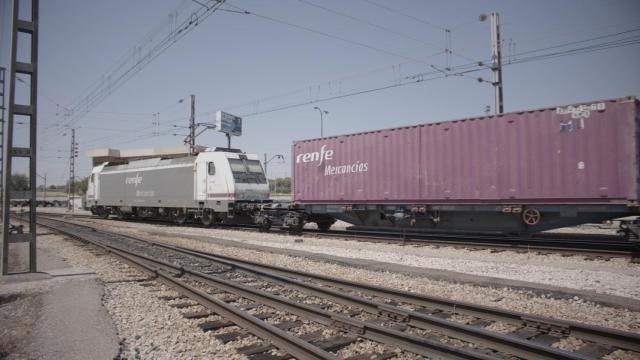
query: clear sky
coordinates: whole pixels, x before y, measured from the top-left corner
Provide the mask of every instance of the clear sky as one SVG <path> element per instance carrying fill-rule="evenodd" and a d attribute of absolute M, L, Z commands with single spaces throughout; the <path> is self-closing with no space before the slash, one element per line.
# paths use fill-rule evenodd
<path fill-rule="evenodd" d="M 488 70 L 409 84 L 417 73 L 437 73 L 421 77 L 426 80 L 443 70 L 490 59 L 490 21 L 479 22 L 478 15 L 498 11 L 502 22 L 505 112 L 640 94 L 640 49 L 637 31 L 534 53 L 527 52 L 639 28 L 640 0 L 587 1 L 583 0 L 500 1 L 458 0 L 435 1 L 417 0 L 230 0 L 221 8 L 229 10 L 245 9 L 252 14 L 219 11 L 208 17 L 85 115 L 65 117 L 65 108 L 73 108 L 132 48 L 153 33 L 155 41 L 171 31 L 171 15 L 181 20 L 200 7 L 196 2 L 179 0 L 40 0 L 38 173 L 47 175 L 49 184 L 63 184 L 68 178 L 69 135 L 62 126 L 72 120 L 81 154 L 77 161 L 77 176 L 87 176 L 91 167 L 85 151 L 96 148 L 133 148 L 181 145 L 186 130 L 172 125 L 187 126 L 189 109 L 188 96 L 195 93 L 197 122 L 213 122 L 214 111 L 221 110 L 244 117 L 244 135 L 233 138 L 232 145 L 251 153 L 285 154 L 286 163 L 270 163 L 270 177 L 289 175 L 291 141 L 320 136 L 320 116 L 314 105 L 329 112 L 324 119 L 325 136 L 480 115 L 493 103 L 491 85 L 473 78 L 492 79 Z M 632 37 L 629 46 L 611 47 L 605 50 L 519 63 L 530 56 Z M 11 0 L 0 0 L 1 20 L 1 65 L 7 67 Z M 198 145 L 225 146 L 224 134 L 208 131 L 198 137 Z M 443 29 L 451 29 L 452 56 L 443 54 L 448 42 Z M 404 84 L 384 90 L 365 92 L 375 88 Z M 292 105 L 286 110 L 264 112 Z M 360 95 L 344 96 L 362 91 Z"/>

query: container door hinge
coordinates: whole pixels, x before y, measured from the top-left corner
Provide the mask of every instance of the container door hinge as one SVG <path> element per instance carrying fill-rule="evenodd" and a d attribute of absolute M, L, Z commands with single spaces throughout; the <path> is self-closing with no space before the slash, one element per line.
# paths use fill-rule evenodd
<path fill-rule="evenodd" d="M 502 207 L 502 213 L 511 213 L 518 214 L 522 213 L 523 206 L 521 205 L 506 205 Z"/>

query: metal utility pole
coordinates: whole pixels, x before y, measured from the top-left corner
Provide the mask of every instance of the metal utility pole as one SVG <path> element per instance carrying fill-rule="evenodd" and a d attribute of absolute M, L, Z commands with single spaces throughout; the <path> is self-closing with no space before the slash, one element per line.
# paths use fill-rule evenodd
<path fill-rule="evenodd" d="M 44 191 L 43 197 L 43 201 L 46 202 L 47 188 L 47 175 L 45 172 L 44 177 L 38 174 L 36 175 L 44 180 L 44 188 L 43 193 Z"/>
<path fill-rule="evenodd" d="M 329 114 L 329 112 L 320 108 L 316 106 L 314 109 L 318 110 L 320 114 L 321 123 L 320 121 L 321 129 L 321 137 L 325 137 L 323 135 L 323 115 L 328 114 Z"/>
<path fill-rule="evenodd" d="M 267 157 L 267 153 L 264 153 L 264 168 L 265 178 L 269 179 L 268 178 L 267 171 L 268 162 Z"/>
<path fill-rule="evenodd" d="M 190 148 L 189 153 L 190 155 L 194 155 L 196 151 L 195 146 L 195 132 L 196 128 L 195 119 L 195 95 L 191 94 L 193 95 L 190 95 L 190 121 L 189 128 L 190 132 L 189 139 L 189 146 Z"/>
<path fill-rule="evenodd" d="M 270 192 L 271 192 L 271 187 L 269 182 L 267 170 L 268 162 L 267 157 L 267 153 L 264 153 L 264 169 L 265 179 L 266 177 L 268 187 Z"/>
<path fill-rule="evenodd" d="M 268 183 L 268 173 L 267 171 L 268 163 L 275 159 L 280 159 L 284 161 L 284 156 L 280 154 L 273 155 L 268 161 L 267 158 L 267 153 L 264 153 L 264 169 L 265 177 L 267 180 Z"/>
<path fill-rule="evenodd" d="M 0 67 L 0 203 L 2 198 L 2 190 L 4 186 L 2 182 L 2 175 L 3 149 L 4 145 L 3 142 L 3 138 L 5 118 L 5 90 L 6 74 L 6 70 L 4 67 Z"/>
<path fill-rule="evenodd" d="M 28 272 L 36 272 L 36 193 L 37 107 L 37 81 L 39 0 L 31 0 L 31 14 L 25 14 L 26 18 L 20 18 L 19 5 L 28 5 L 27 1 L 14 0 L 13 5 L 11 55 L 10 65 L 8 115 L 7 120 L 4 124 L 3 136 L 4 140 L 2 170 L 2 223 L 2 243 L 0 257 L 1 275 L 9 274 L 9 260 L 10 254 L 16 266 L 22 267 L 28 257 Z M 27 233 L 16 231 L 11 227 L 10 208 L 11 198 L 29 198 L 29 225 Z M 11 181 L 12 171 L 12 161 L 15 156 L 29 159 L 29 191 L 21 192 L 13 191 Z M 13 126 L 16 115 L 24 118 L 29 125 L 29 143 L 27 147 L 13 147 Z M 16 74 L 24 75 L 30 88 L 28 95 L 28 104 L 16 104 Z M 28 255 L 21 252 L 22 246 L 15 246 L 17 243 L 28 243 Z M 18 47 L 23 57 L 28 57 L 28 62 L 18 61 Z M 13 271 L 25 271 L 21 268 Z"/>
<path fill-rule="evenodd" d="M 69 161 L 70 171 L 68 191 L 69 195 L 68 196 L 68 204 L 70 209 L 74 212 L 74 208 L 73 203 L 75 195 L 75 159 L 77 156 L 77 144 L 75 140 L 75 129 L 71 129 L 71 139 L 70 154 Z"/>
<path fill-rule="evenodd" d="M 189 148 L 189 155 L 193 155 L 197 154 L 198 150 L 196 144 L 196 138 L 204 132 L 204 131 L 215 128 L 215 125 L 210 123 L 195 123 L 195 95 L 190 95 L 190 106 L 189 129 L 189 133 L 185 137 L 183 141 L 185 145 L 188 144 Z M 198 132 L 197 131 L 199 127 L 205 127 Z M 180 104 L 183 100 L 182 99 L 178 101 Z"/>
<path fill-rule="evenodd" d="M 501 46 L 499 16 L 498 12 L 491 12 L 491 31 L 492 53 L 492 60 L 493 82 L 492 82 L 494 89 L 494 110 L 495 114 L 500 114 L 504 112 L 503 103 L 503 92 L 502 73 L 501 50 Z"/>

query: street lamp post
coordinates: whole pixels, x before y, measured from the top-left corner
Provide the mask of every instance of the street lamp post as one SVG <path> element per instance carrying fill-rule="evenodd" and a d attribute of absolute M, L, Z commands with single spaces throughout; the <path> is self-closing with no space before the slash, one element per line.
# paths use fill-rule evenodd
<path fill-rule="evenodd" d="M 320 108 L 316 106 L 314 109 L 318 110 L 320 114 L 321 124 L 321 137 L 325 137 L 323 135 L 323 115 L 325 114 L 329 114 L 329 112 Z"/>
<path fill-rule="evenodd" d="M 36 175 L 44 180 L 44 187 L 43 204 L 47 203 L 46 202 L 47 184 L 47 175 L 45 172 L 44 176 L 37 174 Z"/>
<path fill-rule="evenodd" d="M 268 154 L 264 153 L 264 169 L 265 177 L 267 180 L 267 184 L 269 185 L 269 189 L 270 187 L 268 179 L 267 170 L 268 163 L 275 159 L 282 159 L 280 160 L 284 161 L 284 156 L 280 154 L 273 155 L 268 161 L 267 159 L 267 155 Z"/>

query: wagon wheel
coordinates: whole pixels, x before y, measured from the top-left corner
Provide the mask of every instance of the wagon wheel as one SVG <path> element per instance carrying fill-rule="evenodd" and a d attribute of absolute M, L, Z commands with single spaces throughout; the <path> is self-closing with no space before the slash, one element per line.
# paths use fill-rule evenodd
<path fill-rule="evenodd" d="M 305 223 L 304 219 L 302 217 L 298 217 L 297 222 L 293 223 L 288 226 L 288 231 L 290 235 L 297 235 L 301 234 Z"/>
<path fill-rule="evenodd" d="M 109 211 L 103 207 L 98 207 L 96 211 L 98 216 L 104 219 L 108 219 L 109 217 Z"/>
<path fill-rule="evenodd" d="M 301 221 L 298 225 L 290 226 L 288 230 L 290 235 L 300 235 L 304 226 L 304 223 L 302 222 Z"/>
<path fill-rule="evenodd" d="M 203 214 L 201 220 L 202 224 L 207 227 L 211 226 L 213 224 L 216 217 L 214 212 L 210 209 L 204 209 Z"/>
<path fill-rule="evenodd" d="M 328 221 L 318 221 L 317 223 L 317 227 L 320 232 L 325 232 L 329 231 L 334 222 L 335 221 L 330 220 Z"/>
<path fill-rule="evenodd" d="M 530 226 L 532 226 L 536 225 L 540 222 L 541 218 L 541 214 L 540 211 L 534 208 L 528 208 L 523 211 L 522 215 L 522 219 L 524 223 Z"/>
<path fill-rule="evenodd" d="M 185 210 L 181 208 L 177 208 L 179 209 L 174 210 L 173 217 L 175 223 L 179 225 L 183 225 L 186 221 L 187 218 Z"/>
<path fill-rule="evenodd" d="M 128 214 L 124 213 L 119 207 L 116 211 L 116 218 L 119 220 L 127 220 L 128 218 Z"/>
<path fill-rule="evenodd" d="M 269 232 L 272 226 L 272 222 L 271 220 L 267 218 L 259 226 L 259 232 Z"/>

